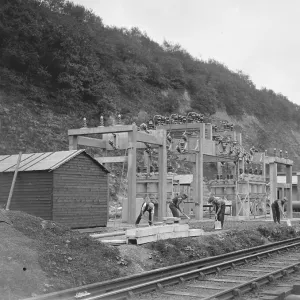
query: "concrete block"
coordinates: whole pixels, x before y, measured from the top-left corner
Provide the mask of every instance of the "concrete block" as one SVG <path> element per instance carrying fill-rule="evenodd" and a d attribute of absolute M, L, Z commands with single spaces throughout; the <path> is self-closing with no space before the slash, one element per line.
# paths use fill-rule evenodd
<path fill-rule="evenodd" d="M 153 242 L 157 241 L 157 234 L 153 235 L 147 236 L 142 237 L 130 238 L 127 239 L 127 243 L 130 244 L 135 244 L 140 245 L 138 244 L 143 244 L 151 242 Z"/>
<path fill-rule="evenodd" d="M 173 232 L 174 230 L 174 225 L 167 225 L 163 226 L 159 226 L 158 229 L 158 233 L 164 233 Z"/>
<path fill-rule="evenodd" d="M 189 232 L 187 231 L 176 231 L 178 232 L 174 232 L 174 238 L 182 238 L 187 237 L 189 236 Z"/>
<path fill-rule="evenodd" d="M 126 237 L 135 237 L 136 235 L 136 228 L 132 229 L 127 229 L 126 232 Z"/>
<path fill-rule="evenodd" d="M 158 233 L 158 228 L 160 228 L 155 226 L 151 226 L 149 227 L 142 228 L 138 228 L 137 227 L 135 236 L 138 237 L 150 236 L 154 235 Z"/>
<path fill-rule="evenodd" d="M 165 232 L 163 233 L 159 233 L 157 236 L 157 240 L 173 239 L 174 237 L 174 232 Z"/>
<path fill-rule="evenodd" d="M 172 221 L 180 221 L 180 218 L 176 217 L 163 217 L 163 221 L 169 221 L 167 220 Z"/>
<path fill-rule="evenodd" d="M 166 220 L 166 224 L 170 225 L 173 224 L 174 224 L 174 220 Z"/>
<path fill-rule="evenodd" d="M 189 229 L 189 225 L 187 224 L 176 224 L 178 225 L 174 225 L 174 232 L 187 231 L 187 233 Z"/>
<path fill-rule="evenodd" d="M 192 237 L 199 236 L 203 235 L 204 231 L 201 229 L 189 229 L 189 237 Z"/>
<path fill-rule="evenodd" d="M 114 244 L 127 244 L 127 240 L 97 240 L 103 243 Z"/>

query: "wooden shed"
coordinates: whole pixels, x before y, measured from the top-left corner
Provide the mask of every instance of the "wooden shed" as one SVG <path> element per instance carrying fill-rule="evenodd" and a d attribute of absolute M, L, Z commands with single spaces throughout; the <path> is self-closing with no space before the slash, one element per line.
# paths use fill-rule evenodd
<path fill-rule="evenodd" d="M 46 220 L 52 220 L 73 228 L 82 228 L 100 226 L 106 226 L 108 218 L 108 203 L 109 199 L 108 176 L 108 170 L 83 150 L 75 150 L 73 151 L 64 151 L 41 153 L 23 154 L 22 157 L 10 207 L 11 210 L 19 210 L 40 217 Z M 0 158 L 0 203 L 1 207 L 5 206 L 7 201 L 15 169 L 17 163 L 18 155 L 2 155 Z"/>

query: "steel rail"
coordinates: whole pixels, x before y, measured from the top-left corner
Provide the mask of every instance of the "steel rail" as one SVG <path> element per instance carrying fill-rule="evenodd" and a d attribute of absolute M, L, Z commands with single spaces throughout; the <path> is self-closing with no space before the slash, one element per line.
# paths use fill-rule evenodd
<path fill-rule="evenodd" d="M 194 270 L 189 271 L 182 273 L 166 277 L 144 283 L 102 294 L 90 295 L 86 297 L 82 297 L 81 299 L 88 300 L 96 300 L 100 299 L 111 300 L 127 299 L 135 295 L 147 292 L 151 292 L 157 290 L 162 290 L 164 286 L 174 285 L 176 284 L 185 282 L 187 280 L 198 279 L 200 280 L 205 278 L 205 276 L 217 273 L 219 273 L 223 270 L 229 269 L 233 267 L 247 263 L 254 260 L 260 259 L 264 257 L 269 257 L 273 253 L 277 252 L 278 254 L 281 251 L 300 246 L 300 242 L 288 245 L 254 254 L 224 262 Z"/>
<path fill-rule="evenodd" d="M 232 258 L 238 258 L 243 257 L 246 255 L 254 254 L 264 250 L 271 249 L 278 246 L 285 245 L 285 247 L 294 242 L 300 242 L 300 237 L 263 245 L 220 255 L 192 261 L 172 266 L 149 271 L 139 274 L 128 276 L 107 281 L 90 284 L 69 289 L 24 299 L 25 300 L 63 300 L 74 299 L 74 295 L 87 292 L 90 294 L 94 294 L 107 293 L 111 291 L 119 290 L 129 288 L 133 285 L 138 285 L 162 278 L 191 271 L 196 271 L 212 264 L 220 263 Z M 78 299 L 84 299 L 83 297 Z"/>
<path fill-rule="evenodd" d="M 228 300 L 233 298 L 237 296 L 240 296 L 245 293 L 257 289 L 261 286 L 273 282 L 277 279 L 287 276 L 294 272 L 298 272 L 300 269 L 299 264 L 300 266 L 300 260 L 299 262 L 264 275 L 248 281 L 246 283 L 242 283 L 233 287 L 226 289 L 215 294 L 202 299 L 203 300 L 215 299 L 224 300 Z"/>

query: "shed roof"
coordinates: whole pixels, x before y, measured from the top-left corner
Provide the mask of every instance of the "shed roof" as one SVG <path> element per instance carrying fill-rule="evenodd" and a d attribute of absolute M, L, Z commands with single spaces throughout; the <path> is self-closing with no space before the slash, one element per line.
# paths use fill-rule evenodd
<path fill-rule="evenodd" d="M 58 168 L 65 163 L 82 153 L 88 156 L 98 165 L 106 172 L 109 173 L 107 169 L 96 160 L 88 154 L 86 153 L 84 149 L 79 150 L 61 151 L 40 153 L 22 154 L 21 160 L 18 171 L 20 172 L 33 171 L 43 171 L 47 170 L 50 172 Z M 16 167 L 19 155 L 0 155 L 0 172 L 14 172 Z"/>

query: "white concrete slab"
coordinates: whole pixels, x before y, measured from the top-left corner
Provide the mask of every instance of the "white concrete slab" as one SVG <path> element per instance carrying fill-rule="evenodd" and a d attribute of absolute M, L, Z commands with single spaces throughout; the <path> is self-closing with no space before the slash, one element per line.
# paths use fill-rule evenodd
<path fill-rule="evenodd" d="M 157 234 L 158 232 L 159 227 L 157 226 L 152 226 L 150 227 L 140 228 L 136 228 L 136 232 L 135 236 L 138 237 L 151 236 Z"/>
<path fill-rule="evenodd" d="M 127 239 L 128 244 L 143 244 L 151 242 L 153 242 L 157 241 L 157 234 L 150 236 L 138 237 L 134 239 Z"/>
<path fill-rule="evenodd" d="M 177 224 L 175 225 L 174 226 L 174 232 L 179 232 L 184 231 L 188 232 L 189 228 L 189 225 L 187 224 Z"/>
<path fill-rule="evenodd" d="M 174 232 L 174 238 L 188 237 L 189 236 L 189 232 L 187 231 L 176 231 L 178 232 Z"/>
<path fill-rule="evenodd" d="M 174 232 L 165 232 L 163 233 L 159 233 L 157 236 L 157 240 L 173 239 L 174 237 Z"/>

